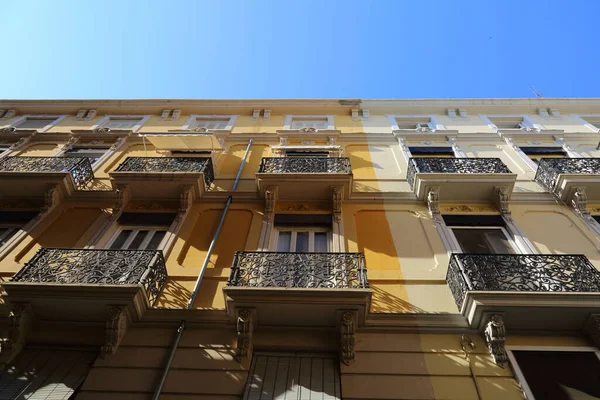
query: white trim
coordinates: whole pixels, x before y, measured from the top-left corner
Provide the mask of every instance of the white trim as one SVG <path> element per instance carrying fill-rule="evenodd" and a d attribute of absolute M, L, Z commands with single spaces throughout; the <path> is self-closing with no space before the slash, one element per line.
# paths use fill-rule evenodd
<path fill-rule="evenodd" d="M 60 122 L 69 116 L 65 114 L 27 114 L 20 116 L 16 119 L 10 124 L 3 126 L 6 127 L 14 127 L 18 129 L 18 125 L 24 122 L 28 119 L 33 119 L 31 120 L 40 119 L 48 119 L 55 118 L 55 120 L 42 128 L 36 129 L 31 129 L 37 131 L 38 133 L 42 133 L 57 125 Z"/>
<path fill-rule="evenodd" d="M 522 123 L 524 127 L 537 129 L 538 130 L 547 130 L 544 126 L 535 122 L 529 115 L 525 114 L 481 114 L 477 116 L 479 116 L 482 121 L 486 123 L 490 128 L 496 132 L 500 131 L 511 130 L 518 130 L 521 128 L 500 128 L 496 126 L 494 122 L 489 118 L 522 118 Z"/>
<path fill-rule="evenodd" d="M 521 387 L 526 396 L 527 400 L 536 400 L 514 355 L 512 351 L 534 351 L 557 352 L 590 352 L 595 353 L 600 360 L 600 351 L 594 347 L 578 347 L 556 346 L 506 346 L 506 349 L 510 364 Z"/>
<path fill-rule="evenodd" d="M 285 115 L 285 120 L 283 130 L 292 130 L 291 126 L 293 119 L 301 119 L 322 118 L 326 118 L 327 120 L 328 126 L 325 130 L 335 130 L 334 119 L 334 115 Z"/>
<path fill-rule="evenodd" d="M 570 114 L 570 116 L 578 121 L 592 131 L 596 133 L 600 133 L 600 126 L 598 127 L 592 124 L 585 120 L 586 117 L 599 118 L 600 118 L 600 114 Z"/>
<path fill-rule="evenodd" d="M 121 115 L 106 115 L 102 118 L 95 124 L 90 128 L 93 130 L 99 128 L 106 124 L 106 123 L 112 119 L 116 120 L 123 119 L 140 119 L 140 122 L 132 127 L 131 130 L 133 133 L 137 133 L 141 128 L 151 117 L 151 115 L 125 115 L 119 114 Z M 124 130 L 129 130 L 128 128 Z"/>
<path fill-rule="evenodd" d="M 193 129 L 193 124 L 199 119 L 212 120 L 216 119 L 220 119 L 224 120 L 228 118 L 229 120 L 226 126 L 223 130 L 231 131 L 234 125 L 238 115 L 203 115 L 195 114 L 190 116 L 181 129 L 186 130 Z"/>
<path fill-rule="evenodd" d="M 521 230 L 512 219 L 506 216 L 507 215 L 502 215 L 503 221 L 504 219 L 505 228 L 510 234 L 512 239 L 517 246 L 520 251 L 520 254 L 539 254 L 538 250 L 528 238 L 524 234 Z"/>
<path fill-rule="evenodd" d="M 399 114 L 385 114 L 391 127 L 392 127 L 392 131 L 407 130 L 403 128 L 399 128 L 398 124 L 397 119 L 416 119 L 425 118 L 430 120 L 427 123 L 431 130 L 447 130 L 445 126 L 442 124 L 437 116 L 432 114 L 411 115 Z M 417 130 L 416 129 L 408 129 L 411 130 Z"/>

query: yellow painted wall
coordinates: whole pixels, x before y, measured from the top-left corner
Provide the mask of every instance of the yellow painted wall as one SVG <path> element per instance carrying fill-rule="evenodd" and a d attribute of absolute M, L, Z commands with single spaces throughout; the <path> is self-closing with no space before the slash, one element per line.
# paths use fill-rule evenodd
<path fill-rule="evenodd" d="M 16 155 L 21 156 L 29 156 L 38 157 L 53 156 L 58 150 L 58 145 L 52 144 L 31 144 Z"/>

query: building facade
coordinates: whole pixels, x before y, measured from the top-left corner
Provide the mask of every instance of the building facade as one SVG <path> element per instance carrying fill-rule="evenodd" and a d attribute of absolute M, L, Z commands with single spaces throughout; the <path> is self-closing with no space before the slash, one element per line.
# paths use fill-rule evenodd
<path fill-rule="evenodd" d="M 380 100 L 178 100 L 0 101 L 0 275 L 3 287 L 0 398 L 160 399 L 553 399 L 600 398 L 600 161 L 600 99 L 506 99 Z"/>

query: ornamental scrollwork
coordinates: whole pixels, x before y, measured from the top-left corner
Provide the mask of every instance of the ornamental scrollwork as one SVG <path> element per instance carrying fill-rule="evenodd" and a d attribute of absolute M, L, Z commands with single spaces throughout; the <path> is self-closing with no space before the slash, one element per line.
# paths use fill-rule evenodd
<path fill-rule="evenodd" d="M 271 157 L 262 159 L 258 173 L 334 173 L 351 174 L 351 169 L 349 158 L 343 157 Z"/>
<path fill-rule="evenodd" d="M 253 312 L 249 309 L 239 309 L 237 312 L 237 320 L 236 324 L 237 330 L 237 339 L 236 358 L 239 360 L 245 359 L 251 357 L 252 351 L 253 318 Z"/>
<path fill-rule="evenodd" d="M 168 276 L 162 251 L 158 250 L 116 250 L 94 249 L 71 249 L 41 248 L 10 280 L 16 282 L 76 284 L 120 285 L 127 284 L 140 284 L 144 287 L 150 303 L 153 304 L 160 294 Z"/>
<path fill-rule="evenodd" d="M 600 158 L 572 158 L 558 159 L 542 158 L 539 162 L 535 178 L 535 181 L 539 183 L 543 188 L 550 192 L 554 192 L 557 179 L 562 174 L 574 174 L 585 175 L 600 174 Z"/>
<path fill-rule="evenodd" d="M 349 365 L 355 361 L 355 338 L 357 313 L 354 311 L 343 311 L 341 319 L 341 360 L 345 365 Z"/>
<path fill-rule="evenodd" d="M 101 349 L 101 357 L 103 358 L 109 355 L 114 355 L 127 330 L 129 320 L 128 319 L 127 306 L 112 306 L 108 312 L 108 317 L 105 326 L 105 342 Z"/>
<path fill-rule="evenodd" d="M 419 173 L 439 173 L 462 174 L 474 174 L 483 173 L 487 174 L 494 173 L 511 173 L 507 166 L 498 158 L 411 158 L 409 161 L 409 167 L 407 173 L 407 179 L 411 187 L 414 187 L 416 174 Z"/>
<path fill-rule="evenodd" d="M 209 187 L 214 180 L 214 176 L 212 160 L 206 157 L 127 157 L 124 162 L 119 165 L 114 172 L 169 172 L 173 173 L 180 172 L 192 172 L 203 173 L 206 187 Z"/>
<path fill-rule="evenodd" d="M 12 304 L 12 308 L 8 317 L 8 325 L 7 336 L 0 346 L 0 354 L 2 362 L 7 362 L 19 352 L 23 346 L 28 332 L 31 320 L 31 306 L 26 303 L 17 302 Z"/>
<path fill-rule="evenodd" d="M 294 253 L 272 252 L 236 252 L 227 285 L 238 287 L 268 287 L 291 288 L 320 288 L 343 289 L 347 288 L 362 289 L 368 288 L 368 284 L 363 253 Z"/>
<path fill-rule="evenodd" d="M 36 157 L 12 156 L 0 160 L 0 171 L 20 173 L 27 172 L 66 172 L 70 173 L 76 189 L 82 190 L 87 184 L 93 180 L 94 176 L 90 161 L 87 157 Z"/>
<path fill-rule="evenodd" d="M 515 254 L 453 254 L 450 260 L 446 281 L 460 310 L 467 291 L 503 291 L 526 292 L 600 292 L 600 273 L 584 255 L 567 255 L 559 254 L 553 255 Z"/>

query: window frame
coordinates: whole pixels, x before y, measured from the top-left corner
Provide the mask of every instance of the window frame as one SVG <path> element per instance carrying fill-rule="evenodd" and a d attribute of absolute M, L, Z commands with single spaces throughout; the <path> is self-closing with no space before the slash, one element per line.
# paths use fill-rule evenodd
<path fill-rule="evenodd" d="M 327 251 L 324 253 L 329 253 L 333 252 L 333 231 L 332 227 L 318 226 L 275 226 L 274 225 L 269 249 L 274 252 L 287 253 L 298 253 L 295 249 L 296 245 L 297 232 L 309 232 L 308 249 L 307 253 L 312 253 L 319 254 L 314 251 L 314 232 L 325 232 L 327 235 Z M 278 250 L 279 234 L 283 231 L 290 231 L 292 232 L 290 240 L 290 250 L 286 252 Z"/>
<path fill-rule="evenodd" d="M 547 130 L 544 126 L 535 122 L 529 115 L 525 114 L 479 114 L 479 118 L 495 132 L 512 131 L 518 131 L 522 129 L 526 129 Z M 500 128 L 489 118 L 521 118 L 523 122 L 519 123 L 524 126 L 517 128 Z"/>
<path fill-rule="evenodd" d="M 105 245 L 104 248 L 108 250 L 162 250 L 165 246 L 169 230 L 169 226 L 145 225 L 119 225 L 115 232 L 112 235 Z M 136 249 L 129 249 L 127 248 L 140 232 L 138 231 L 145 231 L 152 232 L 152 234 L 144 239 L 140 245 L 140 248 Z M 145 248 L 155 235 L 157 231 L 165 231 L 165 235 L 158 245 L 156 249 L 147 249 Z M 123 231 L 127 230 L 131 230 L 132 232 L 128 238 L 119 249 L 111 249 L 111 247 Z"/>
<path fill-rule="evenodd" d="M 54 121 L 41 128 L 26 128 L 26 130 L 34 130 L 40 133 L 46 132 L 47 131 L 65 119 L 69 115 L 61 114 L 26 114 L 17 118 L 5 127 L 13 127 L 19 130 L 19 125 L 29 120 L 33 120 L 54 119 Z"/>
<path fill-rule="evenodd" d="M 94 124 L 91 129 L 93 130 L 103 128 L 109 121 L 114 120 L 119 120 L 140 119 L 139 123 L 135 125 L 130 129 L 124 129 L 110 128 L 118 131 L 120 130 L 127 131 L 131 131 L 135 133 L 139 131 L 142 127 L 151 117 L 151 115 L 124 115 L 120 114 L 118 115 L 106 115 Z"/>
<path fill-rule="evenodd" d="M 600 133 L 600 114 L 571 114 L 570 116 L 574 118 L 584 125 L 586 127 L 593 132 L 598 133 Z M 597 119 L 598 119 L 598 126 L 594 123 L 587 120 L 586 118 Z"/>
<path fill-rule="evenodd" d="M 90 162 L 91 165 L 94 166 L 100 163 L 103 157 L 110 151 L 110 147 L 73 147 L 73 148 L 66 151 L 59 156 L 64 157 L 72 157 L 66 155 L 69 154 L 73 154 L 69 152 L 71 152 L 79 150 L 94 150 L 103 151 L 102 155 L 99 156 L 95 162 Z M 90 158 L 86 156 L 79 156 L 81 157 L 85 157 Z M 78 157 L 76 156 L 72 156 L 73 157 Z"/>
<path fill-rule="evenodd" d="M 420 128 L 416 128 L 418 127 L 408 129 L 406 128 L 400 128 L 398 124 L 398 120 L 405 119 L 429 119 L 428 125 L 428 129 L 435 131 L 441 130 L 444 131 L 448 129 L 441 123 L 439 119 L 436 115 L 424 114 L 417 115 L 395 114 L 390 114 L 386 115 L 393 132 L 396 131 L 404 132 L 411 131 L 416 131 Z"/>
<path fill-rule="evenodd" d="M 447 227 L 450 231 L 453 239 L 457 245 L 457 249 L 460 249 L 460 254 L 466 254 L 461 245 L 459 241 L 454 233 L 454 229 L 496 229 L 501 230 L 507 240 L 512 248 L 514 254 L 523 254 L 521 250 L 515 241 L 509 233 L 506 227 L 502 226 L 459 226 L 447 225 Z M 507 254 L 505 253 L 488 253 L 491 254 Z"/>
<path fill-rule="evenodd" d="M 224 129 L 207 129 L 207 131 L 231 131 L 237 119 L 238 115 L 207 115 L 193 114 L 195 115 L 190 115 L 188 119 L 185 123 L 181 129 L 186 130 L 195 129 L 194 123 L 199 120 L 228 120 Z"/>
<path fill-rule="evenodd" d="M 513 353 L 515 351 L 540 351 L 549 352 L 553 351 L 558 352 L 594 352 L 600 361 L 600 349 L 593 347 L 589 347 L 585 346 L 581 347 L 555 346 L 516 346 L 507 346 L 505 347 L 509 360 L 510 366 L 512 367 L 516 377 L 523 390 L 528 400 L 536 400 Z"/>
<path fill-rule="evenodd" d="M 7 229 L 7 231 L 3 233 L 0 233 L 0 249 L 4 246 L 9 242 L 11 238 L 15 236 L 26 224 L 12 223 L 0 223 L 0 229 Z"/>
<path fill-rule="evenodd" d="M 316 119 L 327 119 L 327 128 L 321 129 L 316 130 L 321 130 L 330 131 L 335 130 L 334 115 L 285 115 L 285 118 L 283 130 L 287 130 L 298 131 L 303 128 L 296 129 L 291 127 L 294 119 L 298 120 L 307 119 L 305 120 Z"/>

